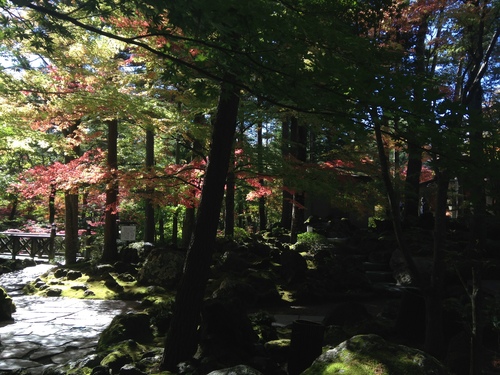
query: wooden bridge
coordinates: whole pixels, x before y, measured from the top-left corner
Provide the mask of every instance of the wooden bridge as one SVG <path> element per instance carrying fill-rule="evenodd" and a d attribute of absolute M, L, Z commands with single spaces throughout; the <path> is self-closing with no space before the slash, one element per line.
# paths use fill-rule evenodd
<path fill-rule="evenodd" d="M 57 234 L 51 238 L 51 233 L 33 233 L 13 231 L 6 231 L 4 232 L 0 232 L 0 253 L 9 253 L 14 260 L 17 255 L 25 255 L 32 258 L 39 257 L 47 257 L 52 260 L 56 254 L 64 253 L 64 235 Z"/>

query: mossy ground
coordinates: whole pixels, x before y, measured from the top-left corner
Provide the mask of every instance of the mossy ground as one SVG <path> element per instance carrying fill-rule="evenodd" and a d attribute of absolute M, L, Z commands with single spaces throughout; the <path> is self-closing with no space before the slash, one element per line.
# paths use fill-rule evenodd
<path fill-rule="evenodd" d="M 112 300 L 116 299 L 131 300 L 136 300 L 140 301 L 147 297 L 154 298 L 159 302 L 167 301 L 173 299 L 173 292 L 165 291 L 165 294 L 152 296 L 147 285 L 140 285 L 136 280 L 130 281 L 126 281 L 120 280 L 118 273 L 109 273 L 120 287 L 114 288 L 106 285 L 106 278 L 97 276 L 84 267 L 79 266 L 70 268 L 65 267 L 65 269 L 76 270 L 82 272 L 82 276 L 73 280 L 71 280 L 66 277 L 56 277 L 55 273 L 55 269 L 39 277 L 39 279 L 51 288 L 57 288 L 61 290 L 61 297 L 81 299 L 95 299 Z M 35 287 L 36 281 L 32 281 L 25 289 L 28 294 L 42 296 L 46 296 L 47 289 L 40 289 Z M 92 293 L 86 292 L 91 291 Z"/>

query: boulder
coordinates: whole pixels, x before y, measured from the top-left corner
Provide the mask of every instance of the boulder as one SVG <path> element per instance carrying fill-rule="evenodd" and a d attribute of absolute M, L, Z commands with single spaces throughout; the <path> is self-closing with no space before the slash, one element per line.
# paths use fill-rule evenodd
<path fill-rule="evenodd" d="M 244 365 L 239 365 L 233 367 L 217 370 L 211 372 L 207 375 L 262 375 L 262 373 L 256 370 L 251 367 Z"/>
<path fill-rule="evenodd" d="M 154 249 L 148 256 L 143 266 L 139 272 L 138 281 L 140 284 L 151 285 L 151 284 L 166 287 L 172 287 L 176 285 L 182 275 L 185 257 L 185 252 L 174 250 L 158 249 Z"/>
<path fill-rule="evenodd" d="M 66 276 L 68 280 L 75 280 L 83 276 L 82 272 L 75 270 L 71 270 L 67 272 Z"/>
<path fill-rule="evenodd" d="M 128 339 L 134 340 L 139 343 L 149 343 L 153 338 L 153 333 L 151 328 L 149 315 L 144 313 L 128 313 L 126 314 L 122 314 L 115 316 L 110 324 L 102 333 L 99 339 L 97 347 L 99 351 L 104 350 L 112 345 Z"/>
<path fill-rule="evenodd" d="M 50 287 L 45 290 L 45 295 L 48 297 L 60 297 L 62 294 L 63 290 L 60 288 Z"/>
<path fill-rule="evenodd" d="M 121 367 L 119 371 L 119 375 L 147 375 L 147 374 L 143 372 L 132 364 L 127 364 L 122 367 Z"/>
<path fill-rule="evenodd" d="M 15 304 L 13 302 L 11 298 L 4 289 L 0 287 L 0 321 L 10 320 L 12 319 L 12 315 L 16 310 Z"/>
<path fill-rule="evenodd" d="M 68 270 L 63 268 L 59 268 L 54 271 L 54 276 L 55 278 L 59 278 L 66 277 Z"/>
<path fill-rule="evenodd" d="M 120 248 L 119 254 L 120 258 L 123 262 L 131 264 L 132 263 L 138 263 L 140 260 L 139 251 L 136 247 L 132 246 L 128 246 L 121 249 Z"/>
<path fill-rule="evenodd" d="M 358 335 L 325 352 L 318 357 L 308 369 L 304 371 L 301 375 L 325 375 L 341 373 L 345 375 L 394 374 L 417 375 L 449 375 L 444 365 L 433 357 L 419 350 L 388 342 L 376 335 Z"/>

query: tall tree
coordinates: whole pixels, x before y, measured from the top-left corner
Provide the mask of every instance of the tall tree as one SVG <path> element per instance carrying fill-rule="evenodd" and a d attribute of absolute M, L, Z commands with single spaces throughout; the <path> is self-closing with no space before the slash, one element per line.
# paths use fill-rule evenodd
<path fill-rule="evenodd" d="M 213 126 L 212 142 L 202 190 L 202 197 L 198 208 L 197 219 L 193 235 L 193 239 L 188 251 L 183 274 L 176 296 L 174 312 L 166 339 L 164 352 L 161 365 L 163 369 L 174 370 L 179 362 L 189 359 L 195 352 L 198 341 L 198 329 L 200 314 L 210 267 L 212 254 L 214 250 L 217 225 L 221 208 L 229 163 L 235 133 L 239 102 L 239 98 L 235 89 L 231 83 L 225 82 L 222 86 L 215 120 Z"/>
<path fill-rule="evenodd" d="M 118 193 L 118 166 L 117 151 L 118 129 L 118 119 L 110 119 L 105 121 L 108 127 L 107 144 L 107 168 L 108 176 L 106 190 L 104 234 L 104 246 L 101 261 L 106 262 L 112 262 L 117 260 L 118 256 L 117 239 L 118 229 L 117 225 Z"/>
<path fill-rule="evenodd" d="M 144 235 L 144 241 L 153 244 L 155 243 L 155 216 L 154 203 L 152 197 L 154 194 L 154 188 L 149 188 L 146 193 L 145 204 L 145 212 Z M 146 131 L 146 168 L 150 170 L 154 169 L 154 131 L 148 128 Z"/>
<path fill-rule="evenodd" d="M 78 187 L 73 187 L 64 192 L 65 198 L 65 261 L 68 265 L 76 263 L 77 259 L 77 253 L 79 250 L 79 234 L 78 230 L 79 216 L 79 196 Z M 65 162 L 69 163 L 77 157 L 79 157 L 81 151 L 79 142 L 73 138 L 78 138 L 77 134 L 80 121 L 77 121 L 67 128 L 63 129 L 63 134 L 71 146 L 66 155 L 65 156 Z"/>

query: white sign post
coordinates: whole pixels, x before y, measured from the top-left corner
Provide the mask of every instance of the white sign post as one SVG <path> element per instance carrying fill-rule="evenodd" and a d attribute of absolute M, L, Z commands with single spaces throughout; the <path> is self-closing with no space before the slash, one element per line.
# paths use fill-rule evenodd
<path fill-rule="evenodd" d="M 135 241 L 136 239 L 136 226 L 134 225 L 124 225 L 122 226 L 121 227 L 121 235 L 120 237 L 122 241 Z"/>

